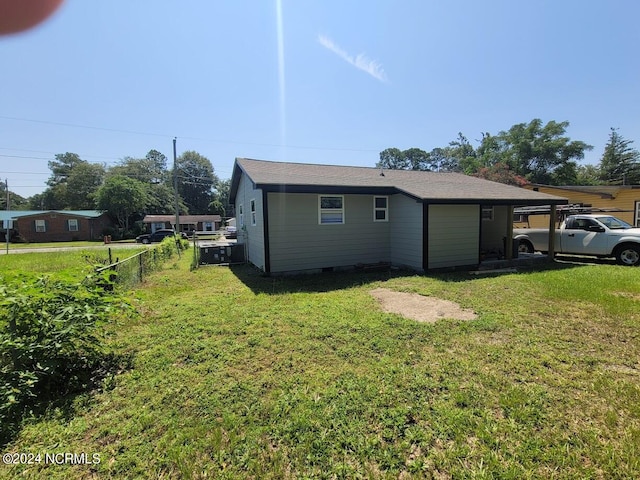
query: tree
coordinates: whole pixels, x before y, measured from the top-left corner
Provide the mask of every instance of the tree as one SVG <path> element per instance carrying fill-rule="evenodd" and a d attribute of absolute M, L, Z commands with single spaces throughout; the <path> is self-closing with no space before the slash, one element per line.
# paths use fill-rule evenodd
<path fill-rule="evenodd" d="M 444 158 L 442 164 L 444 168 L 440 168 L 445 171 L 462 172 L 469 175 L 477 172 L 481 165 L 478 163 L 477 154 L 474 148 L 463 134 L 460 131 L 456 140 L 450 142 L 448 146 L 443 149 Z"/>
<path fill-rule="evenodd" d="M 481 167 L 473 176 L 500 183 L 517 186 L 523 186 L 527 184 L 527 180 L 511 171 L 508 166 L 502 163 L 497 163 L 488 167 Z"/>
<path fill-rule="evenodd" d="M 635 149 L 631 147 L 633 140 L 627 140 L 618 133 L 616 128 L 611 128 L 608 142 L 605 147 L 604 152 L 599 165 L 600 179 L 606 183 L 616 185 L 623 184 L 640 184 L 640 153 Z"/>
<path fill-rule="evenodd" d="M 19 210 L 28 207 L 28 200 L 21 196 L 9 190 L 9 208 L 12 210 Z M 0 181 L 0 209 L 7 210 L 7 189 L 5 181 Z M 0 227 L 1 229 L 1 222 Z"/>
<path fill-rule="evenodd" d="M 509 130 L 500 132 L 495 139 L 489 136 L 486 141 L 496 141 L 495 160 L 508 165 L 513 172 L 524 177 L 532 183 L 538 183 L 556 185 L 576 183 L 577 175 L 577 160 L 583 159 L 585 151 L 594 148 L 582 141 L 573 141 L 565 135 L 566 129 L 569 125 L 568 121 L 561 122 L 549 121 L 544 127 L 540 119 L 535 119 L 530 122 L 513 125 Z"/>
<path fill-rule="evenodd" d="M 178 192 L 188 208 L 190 214 L 206 214 L 212 199 L 212 190 L 215 183 L 219 181 L 218 177 L 214 174 L 214 170 L 210 160 L 194 151 L 185 151 L 177 160 Z"/>
<path fill-rule="evenodd" d="M 401 150 L 397 148 L 388 148 L 380 152 L 379 156 L 380 160 L 376 165 L 378 167 L 384 168 L 392 170 L 402 170 L 407 169 L 407 165 Z"/>
<path fill-rule="evenodd" d="M 93 196 L 96 190 L 104 181 L 105 169 L 103 165 L 90 163 L 82 159 L 75 153 L 68 152 L 64 154 L 56 154 L 54 162 L 49 160 L 48 164 L 52 174 L 46 183 L 50 186 L 43 194 L 41 205 L 47 209 L 89 209 L 93 208 L 94 202 Z"/>
<path fill-rule="evenodd" d="M 167 169 L 167 159 L 165 155 L 155 150 L 150 150 L 144 158 L 140 158 L 124 157 L 118 164 L 111 167 L 108 172 L 108 176 L 124 176 L 142 182 L 146 187 L 148 201 L 144 209 L 145 213 L 156 214 L 166 214 L 175 213 L 175 196 L 170 175 Z M 181 198 L 179 200 L 179 206 L 181 213 L 187 212 L 187 208 Z"/>
<path fill-rule="evenodd" d="M 116 175 L 106 179 L 104 183 L 96 192 L 96 205 L 98 209 L 108 212 L 118 223 L 125 232 L 129 231 L 130 217 L 135 214 L 141 212 L 144 208 L 148 201 L 145 184 L 137 180 L 124 176 Z"/>
<path fill-rule="evenodd" d="M 572 185 L 578 183 L 578 165 L 576 161 L 584 158 L 584 152 L 593 147 L 581 141 L 573 141 L 564 134 L 569 123 L 551 121 L 544 125 L 541 120 L 535 119 L 530 122 L 513 125 L 509 130 L 499 132 L 496 136 L 484 131 L 477 150 L 462 133 L 446 147 L 433 149 L 428 153 L 416 148 L 403 151 L 396 148 L 388 148 L 380 153 L 380 160 L 376 165 L 392 169 L 435 170 L 439 171 L 460 172 L 518 186 L 524 180 L 535 183 L 545 183 L 553 185 Z"/>
<path fill-rule="evenodd" d="M 94 208 L 95 202 L 94 197 L 95 193 L 102 183 L 105 175 L 105 169 L 103 165 L 84 162 L 75 166 L 70 173 L 66 182 L 65 208 L 80 210 L 86 209 L 86 210 Z"/>
<path fill-rule="evenodd" d="M 225 180 L 218 180 L 214 187 L 215 189 L 212 196 L 212 201 L 209 206 L 209 213 L 221 215 L 223 217 L 231 214 L 232 210 L 229 197 L 231 184 L 230 178 Z"/>
<path fill-rule="evenodd" d="M 144 208 L 144 212 L 150 214 L 175 214 L 175 193 L 172 187 L 165 184 L 145 184 L 147 192 L 147 203 Z M 179 196 L 178 201 L 178 208 L 181 215 L 187 214 L 188 209 L 183 200 Z"/>
<path fill-rule="evenodd" d="M 412 148 L 402 151 L 396 148 L 389 148 L 380 152 L 380 160 L 376 166 L 394 170 L 421 170 L 426 171 L 431 170 L 432 166 L 430 156 L 427 152 L 418 148 Z"/>
<path fill-rule="evenodd" d="M 53 172 L 46 184 L 52 187 L 66 182 L 73 169 L 78 165 L 84 162 L 78 155 L 74 153 L 67 152 L 64 154 L 55 154 L 55 161 L 49 161 L 48 163 L 49 169 Z"/>
<path fill-rule="evenodd" d="M 117 175 L 124 175 L 142 182 L 150 184 L 158 184 L 166 182 L 170 182 L 169 173 L 166 166 L 167 159 L 163 154 L 155 150 L 150 150 L 143 159 L 128 157 L 124 157 L 119 164 L 113 166 L 110 170 L 110 174 Z"/>
<path fill-rule="evenodd" d="M 578 165 L 577 170 L 576 185 L 598 185 L 602 183 L 600 179 L 600 171 L 598 167 L 590 164 L 585 165 Z"/>

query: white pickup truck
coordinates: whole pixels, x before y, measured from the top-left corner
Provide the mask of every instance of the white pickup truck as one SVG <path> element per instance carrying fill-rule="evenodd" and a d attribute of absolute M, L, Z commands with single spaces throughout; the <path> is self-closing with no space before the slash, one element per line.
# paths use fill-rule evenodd
<path fill-rule="evenodd" d="M 618 263 L 623 265 L 634 266 L 640 265 L 640 228 L 635 228 L 620 219 L 608 215 L 586 214 L 584 215 L 573 215 L 566 218 L 559 228 L 555 230 L 555 242 L 554 247 L 556 253 L 592 256 L 599 257 L 615 257 Z M 548 250 L 549 234 L 549 229 L 513 229 L 514 237 L 517 242 L 519 253 L 532 253 L 536 251 L 546 252 Z"/>

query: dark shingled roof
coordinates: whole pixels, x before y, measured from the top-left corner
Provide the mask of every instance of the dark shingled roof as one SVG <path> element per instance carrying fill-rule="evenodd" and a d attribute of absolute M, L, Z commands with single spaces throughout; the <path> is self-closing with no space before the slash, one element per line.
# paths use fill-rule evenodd
<path fill-rule="evenodd" d="M 524 205 L 567 204 L 566 198 L 490 181 L 458 173 L 432 172 L 400 170 L 382 170 L 375 168 L 281 162 L 236 158 L 232 180 L 231 199 L 235 197 L 241 171 L 245 173 L 258 189 L 264 189 L 268 191 L 303 192 L 325 191 L 329 188 L 336 192 L 341 189 L 348 192 L 403 193 L 418 200 L 441 203 L 486 203 Z"/>

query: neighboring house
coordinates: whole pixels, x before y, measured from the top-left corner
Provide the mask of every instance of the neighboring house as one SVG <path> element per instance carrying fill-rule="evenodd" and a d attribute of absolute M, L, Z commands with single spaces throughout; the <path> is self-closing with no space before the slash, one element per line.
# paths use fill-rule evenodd
<path fill-rule="evenodd" d="M 573 204 L 596 208 L 607 212 L 635 226 L 640 228 L 640 185 L 596 186 L 552 186 L 536 184 L 530 184 L 523 187 L 531 190 L 569 198 L 569 204 Z M 530 216 L 522 221 L 528 220 L 528 224 L 532 227 L 545 226 L 548 222 L 548 216 Z"/>
<path fill-rule="evenodd" d="M 3 221 L 9 219 L 13 221 L 13 227 L 26 241 L 34 243 L 44 242 L 90 240 L 98 240 L 102 239 L 106 229 L 113 228 L 113 223 L 108 215 L 100 211 L 86 210 L 75 211 L 69 210 L 27 211 L 19 211 L 2 211 L 0 217 Z"/>
<path fill-rule="evenodd" d="M 267 273 L 328 270 L 382 262 L 419 271 L 462 266 L 478 266 L 481 258 L 490 255 L 511 257 L 513 207 L 518 206 L 555 205 L 568 203 L 564 198 L 488 181 L 460 174 L 322 165 L 275 162 L 239 158 L 235 162 L 231 182 L 230 198 L 235 207 L 239 243 L 244 243 L 247 260 Z"/>
<path fill-rule="evenodd" d="M 184 232 L 199 231 L 197 232 L 211 231 L 215 231 L 219 230 L 222 220 L 220 215 L 179 215 L 179 220 L 180 226 L 179 231 Z M 175 224 L 176 219 L 175 215 L 146 215 L 142 222 L 150 226 L 150 232 L 153 233 L 157 230 L 162 229 L 173 229 Z"/>

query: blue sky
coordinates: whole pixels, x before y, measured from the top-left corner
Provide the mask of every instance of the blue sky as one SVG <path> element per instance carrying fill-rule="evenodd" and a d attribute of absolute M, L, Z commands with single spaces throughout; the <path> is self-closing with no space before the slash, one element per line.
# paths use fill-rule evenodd
<path fill-rule="evenodd" d="M 640 55 L 640 3 L 635 0 L 588 1 L 451 0 L 446 2 L 419 0 L 336 1 L 332 0 L 184 0 L 67 0 L 56 14 L 43 25 L 22 34 L 0 37 L 0 179 L 8 178 L 10 189 L 26 197 L 43 191 L 50 172 L 46 163 L 57 153 L 76 152 L 85 160 L 113 165 L 125 156 L 142 157 L 153 148 L 172 158 L 172 139 L 177 136 L 177 151 L 195 150 L 210 159 L 218 176 L 229 179 L 235 157 L 349 165 L 374 166 L 381 150 L 389 147 L 430 149 L 445 146 L 462 131 L 476 146 L 482 132 L 495 133 L 534 118 L 571 122 L 566 135 L 594 146 L 584 163 L 598 163 L 612 126 L 626 138 L 640 142 Z"/>

